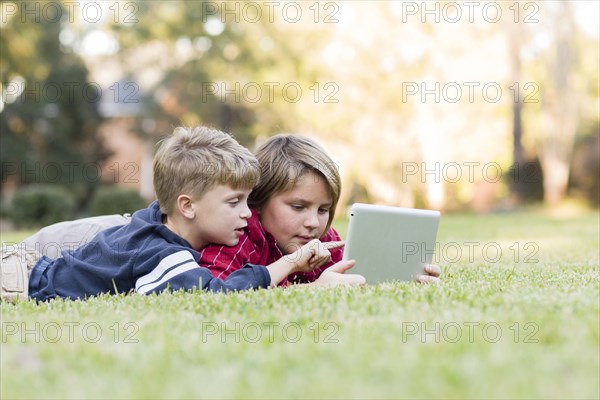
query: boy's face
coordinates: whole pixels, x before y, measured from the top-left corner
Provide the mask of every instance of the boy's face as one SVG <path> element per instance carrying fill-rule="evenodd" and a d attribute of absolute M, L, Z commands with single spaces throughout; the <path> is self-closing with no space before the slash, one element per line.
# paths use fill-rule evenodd
<path fill-rule="evenodd" d="M 260 220 L 263 227 L 274 236 L 281 251 L 285 254 L 289 254 L 295 251 L 312 239 L 319 238 L 323 235 L 328 222 L 332 200 L 327 183 L 323 177 L 312 172 L 306 172 L 291 190 L 282 192 L 272 196 L 259 211 Z"/>
<path fill-rule="evenodd" d="M 205 193 L 200 199 L 193 202 L 193 206 L 195 213 L 194 224 L 194 243 L 212 243 L 230 246 L 234 246 L 238 244 L 240 237 L 244 234 L 244 229 L 247 225 L 247 219 L 251 216 L 251 212 L 247 204 L 247 199 L 251 190 L 239 189 L 233 189 L 227 185 L 218 185 Z"/>

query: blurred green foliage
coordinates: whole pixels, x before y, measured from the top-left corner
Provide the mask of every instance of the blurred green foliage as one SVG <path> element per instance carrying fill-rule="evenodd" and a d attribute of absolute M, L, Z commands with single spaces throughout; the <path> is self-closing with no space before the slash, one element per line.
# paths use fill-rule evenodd
<path fill-rule="evenodd" d="M 15 193 L 9 210 L 13 223 L 19 228 L 43 227 L 58 222 L 73 219 L 75 202 L 72 195 L 64 188 L 60 186 L 54 185 L 35 184 L 21 187 Z"/>
<path fill-rule="evenodd" d="M 417 14 L 407 16 L 403 2 L 290 2 L 300 7 L 303 18 L 295 23 L 285 16 L 284 4 L 264 2 L 156 1 L 99 2 L 104 17 L 93 23 L 82 18 L 84 5 L 63 0 L 50 3 L 61 7 L 62 17 L 55 21 L 47 18 L 48 3 L 3 2 L 17 6 L 0 23 L 0 75 L 4 102 L 0 108 L 2 196 L 6 201 L 15 187 L 39 183 L 58 183 L 74 194 L 78 211 L 87 212 L 100 179 L 90 179 L 85 168 L 92 163 L 99 170 L 110 155 L 97 133 L 114 119 L 125 121 L 129 131 L 151 146 L 176 126 L 206 124 L 230 132 L 247 147 L 277 132 L 296 132 L 316 136 L 340 166 L 344 182 L 340 206 L 356 200 L 421 207 L 453 209 L 506 207 L 505 203 L 559 199 L 564 195 L 584 196 L 597 206 L 598 125 L 598 38 L 585 33 L 575 21 L 574 3 L 492 3 L 503 10 L 501 21 L 493 23 L 475 13 L 476 23 L 466 22 L 466 15 L 456 23 Z M 501 166 L 504 179 L 494 182 L 483 173 L 490 164 Z M 499 101 L 491 101 L 482 87 L 500 88 Z M 43 172 L 48 165 L 61 165 L 63 173 L 56 177 Z M 518 136 L 513 125 L 516 102 L 521 102 Z M 23 93 L 14 98 L 5 94 L 22 84 Z M 453 171 L 451 163 L 459 166 L 459 179 L 453 181 Z M 449 101 L 457 87 L 463 95 Z M 512 149 L 514 142 L 519 142 L 519 158 Z M 53 96 L 56 86 L 62 90 L 62 96 Z M 88 53 L 109 46 L 111 51 Z M 433 5 L 446 11 L 445 2 Z M 410 175 L 407 166 L 418 170 Z"/>
<path fill-rule="evenodd" d="M 0 46 L 2 53 L 0 60 L 0 75 L 3 100 L 8 99 L 20 92 L 17 98 L 3 103 L 3 108 L 0 114 L 0 129 L 2 133 L 2 144 L 0 151 L 2 184 L 17 177 L 17 185 L 50 183 L 63 186 L 75 196 L 77 208 L 84 209 L 93 193 L 96 182 L 87 178 L 82 172 L 87 165 L 101 163 L 109 155 L 96 133 L 103 120 L 97 109 L 100 94 L 97 85 L 89 81 L 87 66 L 78 54 L 65 50 L 59 39 L 64 25 L 42 18 L 29 20 L 26 13 L 36 9 L 33 4 L 15 8 L 16 13 L 9 22 L 2 23 L 0 33 Z M 57 174 L 46 174 L 48 166 L 60 168 Z M 57 2 L 54 7 L 63 7 L 61 2 Z M 66 7 L 61 12 L 67 17 Z"/>
<path fill-rule="evenodd" d="M 102 215 L 119 214 L 132 213 L 140 209 L 147 207 L 147 202 L 141 198 L 138 192 L 134 189 L 115 186 L 101 186 L 96 192 L 90 206 L 90 214 L 93 216 Z"/>

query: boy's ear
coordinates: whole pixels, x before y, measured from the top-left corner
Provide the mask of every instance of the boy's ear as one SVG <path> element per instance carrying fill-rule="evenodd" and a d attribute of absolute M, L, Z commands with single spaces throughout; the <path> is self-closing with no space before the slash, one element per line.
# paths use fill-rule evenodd
<path fill-rule="evenodd" d="M 180 214 L 186 218 L 191 219 L 195 218 L 195 212 L 192 199 L 189 195 L 182 194 L 177 197 L 177 206 Z"/>

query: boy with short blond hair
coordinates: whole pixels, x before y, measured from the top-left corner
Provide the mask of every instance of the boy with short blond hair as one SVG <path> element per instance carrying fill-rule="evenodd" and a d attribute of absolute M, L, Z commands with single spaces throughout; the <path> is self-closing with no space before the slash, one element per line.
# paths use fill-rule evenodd
<path fill-rule="evenodd" d="M 262 288 L 276 285 L 290 273 L 312 270 L 329 261 L 328 245 L 320 243 L 304 246 L 292 255 L 266 267 L 249 264 L 222 280 L 213 277 L 209 270 L 198 266 L 201 249 L 212 243 L 230 246 L 237 245 L 251 214 L 247 204 L 248 194 L 259 179 L 259 167 L 256 158 L 229 135 L 214 129 L 200 127 L 196 128 L 177 128 L 172 135 L 162 142 L 154 161 L 154 182 L 157 200 L 148 207 L 133 214 L 130 223 L 103 230 L 88 243 L 74 250 L 63 252 L 61 257 L 53 260 L 30 249 L 19 248 L 10 252 L 3 252 L 0 274 L 1 293 L 4 300 L 15 300 L 29 297 L 42 301 L 57 298 L 81 299 L 105 293 L 157 293 L 167 290 L 194 290 L 229 291 Z"/>

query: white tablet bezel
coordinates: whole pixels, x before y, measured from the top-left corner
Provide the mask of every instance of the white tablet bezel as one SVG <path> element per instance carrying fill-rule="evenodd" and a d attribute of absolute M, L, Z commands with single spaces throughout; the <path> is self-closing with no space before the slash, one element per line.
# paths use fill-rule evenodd
<path fill-rule="evenodd" d="M 343 259 L 356 259 L 356 264 L 349 272 L 363 275 L 369 284 L 395 280 L 408 281 L 423 273 L 423 265 L 432 261 L 435 250 L 436 239 L 440 217 L 440 211 L 404 208 L 369 204 L 355 203 L 351 208 Z"/>

